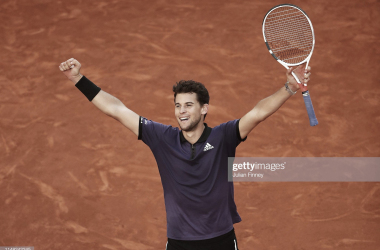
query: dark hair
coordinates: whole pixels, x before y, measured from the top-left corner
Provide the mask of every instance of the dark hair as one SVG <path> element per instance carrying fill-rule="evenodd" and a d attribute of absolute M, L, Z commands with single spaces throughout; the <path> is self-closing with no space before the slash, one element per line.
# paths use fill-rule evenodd
<path fill-rule="evenodd" d="M 178 82 L 173 86 L 174 98 L 174 102 L 175 102 L 177 94 L 184 93 L 196 93 L 197 99 L 197 100 L 200 104 L 202 106 L 205 104 L 209 104 L 209 100 L 210 100 L 209 94 L 206 88 L 202 83 L 191 80 L 182 80 Z M 207 114 L 205 114 L 204 118 L 205 118 Z"/>

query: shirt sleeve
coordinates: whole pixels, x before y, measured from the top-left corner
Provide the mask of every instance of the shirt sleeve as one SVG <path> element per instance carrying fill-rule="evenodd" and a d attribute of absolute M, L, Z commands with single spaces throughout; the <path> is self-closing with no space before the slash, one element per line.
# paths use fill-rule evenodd
<path fill-rule="evenodd" d="M 242 138 L 241 137 L 239 127 L 239 123 L 240 119 L 236 119 L 238 120 L 233 120 L 226 123 L 222 124 L 224 128 L 224 133 L 229 144 L 234 145 L 232 146 L 237 147 L 241 142 L 246 140 L 247 138 L 248 137 Z"/>
<path fill-rule="evenodd" d="M 138 140 L 141 140 L 150 147 L 152 147 L 161 140 L 162 137 L 165 131 L 169 126 L 149 120 L 141 116 L 140 115 L 139 124 L 139 129 Z"/>

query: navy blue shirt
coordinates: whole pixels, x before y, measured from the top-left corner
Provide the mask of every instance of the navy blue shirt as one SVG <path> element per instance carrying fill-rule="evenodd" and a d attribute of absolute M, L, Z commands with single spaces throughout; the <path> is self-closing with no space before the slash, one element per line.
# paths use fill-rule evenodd
<path fill-rule="evenodd" d="M 205 124 L 205 128 L 199 140 L 193 145 L 188 142 L 178 128 L 162 124 L 140 117 L 139 132 L 138 138 L 149 146 L 156 160 L 159 170 L 163 187 L 167 219 L 167 238 L 182 240 L 201 240 L 216 237 L 233 230 L 233 224 L 241 221 L 234 200 L 234 193 L 233 182 L 228 182 L 228 157 L 234 157 L 236 149 L 242 140 L 238 128 L 239 120 L 230 121 L 211 128 Z"/>

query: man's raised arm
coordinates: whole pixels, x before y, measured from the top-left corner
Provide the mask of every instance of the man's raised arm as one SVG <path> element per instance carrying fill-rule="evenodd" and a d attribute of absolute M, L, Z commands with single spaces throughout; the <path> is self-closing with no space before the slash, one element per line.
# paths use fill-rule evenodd
<path fill-rule="evenodd" d="M 296 80 L 294 78 L 291 73 L 292 73 L 293 69 L 299 79 L 303 79 L 303 82 L 306 83 L 309 81 L 311 72 L 310 73 L 311 68 L 309 67 L 305 70 L 305 65 L 301 65 L 296 68 L 290 68 L 287 72 L 287 89 L 285 86 L 283 87 L 275 93 L 268 97 L 259 101 L 257 105 L 250 111 L 240 119 L 239 125 L 239 129 L 241 138 L 245 138 L 252 130 L 255 127 L 275 112 L 284 104 L 286 100 L 290 98 L 300 87 Z"/>
<path fill-rule="evenodd" d="M 60 64 L 59 68 L 69 80 L 71 80 L 82 93 L 98 108 L 107 115 L 117 120 L 138 136 L 139 130 L 139 115 L 127 108 L 120 100 L 113 96 L 103 91 L 84 76 L 80 74 L 81 63 L 72 58 Z"/>

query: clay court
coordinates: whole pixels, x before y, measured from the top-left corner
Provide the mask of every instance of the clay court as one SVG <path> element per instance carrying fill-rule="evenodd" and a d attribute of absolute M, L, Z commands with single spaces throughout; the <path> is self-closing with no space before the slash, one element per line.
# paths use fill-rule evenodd
<path fill-rule="evenodd" d="M 156 163 L 148 147 L 121 124 L 103 114 L 86 99 L 58 69 L 60 63 L 74 56 L 82 65 L 81 72 L 107 92 L 119 98 L 128 108 L 151 120 L 176 126 L 171 86 L 181 79 L 192 79 L 204 83 L 210 92 L 210 109 L 205 122 L 211 127 L 241 117 L 259 101 L 281 88 L 285 82 L 285 69 L 270 56 L 263 40 L 261 26 L 263 17 L 270 8 L 283 2 L 275 0 L 261 1 L 221 1 L 127 0 L 93 1 L 1 0 L 0 5 L 0 51 L 2 60 L 0 68 L 0 246 L 34 246 L 36 250 L 61 249 L 164 250 L 166 242 L 166 217 L 162 186 Z M 309 88 L 319 125 L 310 127 L 302 97 L 299 93 L 288 100 L 280 110 L 257 127 L 237 149 L 236 157 L 380 157 L 379 21 L 380 3 L 375 0 L 304 1 L 296 0 L 291 2 L 305 10 L 313 22 L 316 35 L 316 46 L 310 63 L 312 74 Z M 311 250 L 330 249 L 371 250 L 380 249 L 380 184 L 363 182 L 279 182 L 273 183 L 235 182 L 235 199 L 242 222 L 234 225 L 240 250 Z"/>

